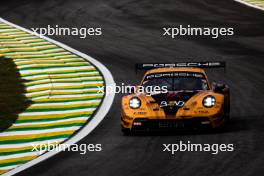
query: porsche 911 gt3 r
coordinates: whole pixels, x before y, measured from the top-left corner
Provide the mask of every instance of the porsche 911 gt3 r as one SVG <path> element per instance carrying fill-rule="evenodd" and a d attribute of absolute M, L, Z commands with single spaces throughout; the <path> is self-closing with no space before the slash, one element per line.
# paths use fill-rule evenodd
<path fill-rule="evenodd" d="M 122 97 L 122 104 L 121 125 L 123 133 L 128 133 L 136 131 L 183 129 L 210 129 L 218 127 L 224 124 L 229 118 L 230 107 L 229 88 L 226 84 L 213 82 L 211 85 L 203 68 L 212 68 L 225 67 L 225 62 L 189 62 L 187 63 L 161 64 L 138 64 L 136 69 L 148 70 L 144 76 L 139 87 L 166 87 L 168 91 L 156 92 L 150 94 L 145 92 L 137 92 Z"/>

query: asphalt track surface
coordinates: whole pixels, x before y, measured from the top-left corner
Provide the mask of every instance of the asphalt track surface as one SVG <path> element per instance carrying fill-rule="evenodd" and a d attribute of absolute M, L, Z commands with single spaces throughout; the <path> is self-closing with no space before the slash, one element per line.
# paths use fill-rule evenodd
<path fill-rule="evenodd" d="M 74 152 L 63 152 L 17 175 L 52 176 L 62 175 L 67 176 L 76 175 L 105 176 L 109 175 L 124 176 L 152 175 L 157 176 L 221 175 L 244 176 L 252 175 L 259 176 L 264 172 L 264 152 L 263 148 L 264 142 L 264 97 L 263 93 L 264 87 L 263 77 L 264 73 L 264 13 L 236 3 L 231 0 L 180 0 L 176 1 L 170 0 L 124 0 L 120 1 L 108 0 L 92 0 L 88 1 L 56 0 L 37 1 L 30 0 L 18 1 L 10 0 L 8 1 L 1 1 L 0 16 L 23 27 L 45 27 L 49 24 L 72 27 L 90 26 L 103 28 L 103 36 L 80 39 L 75 36 L 57 36 L 52 38 L 69 45 L 74 48 L 90 55 L 101 62 L 110 69 L 117 84 L 126 83 L 134 84 L 139 82 L 139 76 L 134 73 L 134 64 L 140 62 L 162 62 L 212 60 L 221 60 L 226 61 L 228 65 L 224 79 L 231 88 L 231 121 L 226 130 L 220 133 L 165 135 L 123 136 L 120 130 L 120 105 L 121 95 L 117 95 L 110 111 L 103 122 L 88 136 L 78 143 L 101 143 L 104 151 L 98 152 L 89 152 L 84 155 Z M 208 27 L 234 27 L 235 35 L 231 37 L 223 37 L 216 39 L 201 37 L 179 37 L 174 40 L 162 36 L 162 26 L 176 26 L 181 24 Z M 231 143 L 235 145 L 235 152 L 222 152 L 217 155 L 201 152 L 179 152 L 174 155 L 162 152 L 162 143 L 178 143 L 179 140 L 195 143 Z M 212 75 L 218 78 L 224 74 L 215 70 Z"/>

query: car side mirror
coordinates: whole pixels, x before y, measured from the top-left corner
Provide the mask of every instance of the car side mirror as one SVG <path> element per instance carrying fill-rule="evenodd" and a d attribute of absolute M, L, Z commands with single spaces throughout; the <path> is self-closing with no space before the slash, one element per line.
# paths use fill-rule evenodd
<path fill-rule="evenodd" d="M 211 86 L 213 91 L 216 92 L 222 93 L 226 86 L 224 83 L 220 82 L 212 82 Z"/>

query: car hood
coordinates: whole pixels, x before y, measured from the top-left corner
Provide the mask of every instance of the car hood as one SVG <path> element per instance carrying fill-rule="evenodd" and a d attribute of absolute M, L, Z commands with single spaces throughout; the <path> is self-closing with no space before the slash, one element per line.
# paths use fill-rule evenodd
<path fill-rule="evenodd" d="M 152 95 L 151 96 L 155 101 L 164 111 L 166 115 L 175 115 L 179 109 L 180 108 L 184 106 L 189 99 L 198 93 L 200 92 L 198 91 L 175 91 L 171 92 L 163 93 Z"/>

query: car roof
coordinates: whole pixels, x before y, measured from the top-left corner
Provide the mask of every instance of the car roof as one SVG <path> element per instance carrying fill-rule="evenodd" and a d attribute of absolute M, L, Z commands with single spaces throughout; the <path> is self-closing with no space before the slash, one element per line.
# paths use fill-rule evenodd
<path fill-rule="evenodd" d="M 205 73 L 204 69 L 199 68 L 187 67 L 189 68 L 183 67 L 172 68 L 168 67 L 169 68 L 160 68 L 152 69 L 148 71 L 147 71 L 145 75 L 154 73 L 175 72 L 192 72 L 205 74 Z"/>

